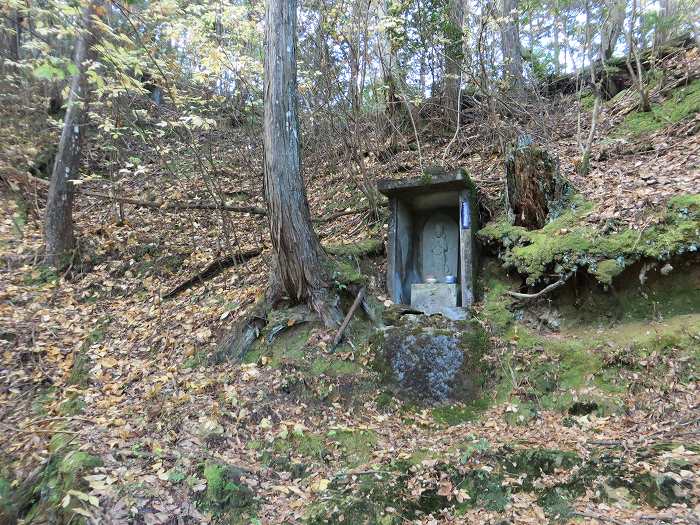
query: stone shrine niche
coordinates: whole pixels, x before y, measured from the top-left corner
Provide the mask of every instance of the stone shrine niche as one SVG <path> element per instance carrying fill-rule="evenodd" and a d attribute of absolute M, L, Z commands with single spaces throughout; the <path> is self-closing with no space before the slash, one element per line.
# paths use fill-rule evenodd
<path fill-rule="evenodd" d="M 473 303 L 476 254 L 474 232 L 477 228 L 474 185 L 463 170 L 448 172 L 438 170 L 418 178 L 380 181 L 377 188 L 389 198 L 390 216 L 387 253 L 387 289 L 392 302 L 409 305 L 427 314 L 440 313 L 451 318 L 464 318 L 465 310 Z"/>
<path fill-rule="evenodd" d="M 459 273 L 459 228 L 457 222 L 445 214 L 438 212 L 428 218 L 422 229 L 420 241 L 421 249 L 421 275 L 424 281 L 429 277 L 436 278 L 438 282 L 444 282 L 446 276 L 450 275 L 456 278 Z"/>

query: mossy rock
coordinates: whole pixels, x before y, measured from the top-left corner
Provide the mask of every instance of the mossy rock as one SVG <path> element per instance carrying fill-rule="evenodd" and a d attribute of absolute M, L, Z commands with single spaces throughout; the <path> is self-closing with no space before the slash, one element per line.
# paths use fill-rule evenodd
<path fill-rule="evenodd" d="M 246 472 L 238 468 L 225 464 L 212 461 L 208 461 L 204 467 L 203 475 L 207 482 L 207 488 L 204 502 L 207 507 L 215 511 L 220 512 L 247 507 L 253 502 L 254 494 L 252 490 L 241 478 L 245 476 Z"/>
<path fill-rule="evenodd" d="M 341 244 L 323 245 L 324 249 L 328 254 L 339 257 L 364 257 L 382 255 L 384 250 L 383 240 L 379 239 L 363 239 L 354 243 L 346 244 Z"/>
<path fill-rule="evenodd" d="M 376 350 L 373 366 L 382 376 L 385 383 L 391 386 L 397 395 L 412 402 L 424 403 L 469 402 L 478 398 L 483 380 L 481 373 L 481 360 L 489 341 L 481 325 L 475 322 L 450 322 L 439 316 L 412 316 L 403 316 L 398 325 L 387 327 L 374 341 Z"/>
<path fill-rule="evenodd" d="M 698 206 L 700 196 L 685 195 L 672 198 L 658 223 L 641 231 L 628 229 L 610 232 L 598 229 L 586 223 L 585 216 L 593 211 L 593 205 L 576 195 L 571 200 L 570 209 L 537 231 L 511 225 L 506 216 L 502 216 L 492 221 L 479 231 L 478 235 L 485 244 L 497 248 L 504 266 L 514 269 L 526 277 L 527 284 L 532 285 L 545 280 L 552 274 L 562 276 L 582 269 L 586 270 L 603 284 L 608 284 L 626 268 L 642 260 L 654 260 L 665 261 L 676 255 L 699 252 L 700 248 L 700 214 Z"/>

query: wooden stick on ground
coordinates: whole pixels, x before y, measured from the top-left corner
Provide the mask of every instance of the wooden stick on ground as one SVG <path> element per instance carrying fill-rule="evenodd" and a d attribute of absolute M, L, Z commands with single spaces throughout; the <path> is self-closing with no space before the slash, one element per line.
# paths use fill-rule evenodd
<path fill-rule="evenodd" d="M 574 273 L 569 273 L 556 282 L 549 285 L 544 288 L 538 292 L 533 294 L 528 294 L 510 291 L 506 291 L 507 294 L 516 298 L 522 300 L 528 301 L 536 299 L 559 288 L 563 286 Z"/>
<path fill-rule="evenodd" d="M 341 325 L 334 339 L 332 344 L 331 349 L 332 350 L 337 346 L 341 339 L 345 330 L 347 327 L 354 313 L 360 304 L 361 304 L 365 294 L 365 287 L 362 287 L 358 293 L 351 307 Z"/>

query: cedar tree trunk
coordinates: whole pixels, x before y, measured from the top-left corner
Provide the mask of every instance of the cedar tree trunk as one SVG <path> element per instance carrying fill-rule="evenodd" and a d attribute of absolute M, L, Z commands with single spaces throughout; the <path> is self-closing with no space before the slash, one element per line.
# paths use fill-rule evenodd
<path fill-rule="evenodd" d="M 447 120 L 451 122 L 456 122 L 458 111 L 460 82 L 463 53 L 463 35 L 462 28 L 464 16 L 464 11 L 463 0 L 449 0 L 448 5 L 448 20 L 445 29 L 445 88 L 447 116 Z"/>
<path fill-rule="evenodd" d="M 299 129 L 297 115 L 296 40 L 297 23 L 297 0 L 268 0 L 266 8 L 264 107 L 264 178 L 273 253 L 271 287 L 281 287 L 293 301 L 309 303 L 327 326 L 334 326 L 341 318 L 337 296 L 330 288 L 327 277 L 326 256 L 313 229 L 301 170 Z M 272 290 L 272 296 L 276 295 L 278 290 Z"/>
<path fill-rule="evenodd" d="M 75 240 L 72 216 L 74 193 L 74 186 L 71 181 L 77 178 L 83 140 L 88 118 L 88 107 L 90 96 L 87 70 L 95 55 L 93 47 L 97 41 L 92 19 L 102 11 L 101 0 L 93 0 L 83 11 L 81 31 L 76 43 L 75 62 L 78 72 L 71 80 L 70 91 L 63 128 L 52 173 L 47 201 L 44 234 L 46 249 L 45 257 L 46 263 L 56 267 L 64 266 L 75 247 Z"/>
<path fill-rule="evenodd" d="M 519 21 L 518 0 L 502 0 L 503 4 L 503 17 L 505 20 L 502 30 L 502 38 L 501 43 L 504 65 L 504 75 L 509 86 L 514 95 L 519 95 L 523 93 L 524 86 L 522 55 L 521 45 L 519 33 Z"/>

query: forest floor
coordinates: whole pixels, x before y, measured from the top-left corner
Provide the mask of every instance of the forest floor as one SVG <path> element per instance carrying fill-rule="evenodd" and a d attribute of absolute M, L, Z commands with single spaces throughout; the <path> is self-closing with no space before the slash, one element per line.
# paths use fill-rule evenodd
<path fill-rule="evenodd" d="M 485 367 L 490 377 L 479 404 L 424 408 L 392 398 L 370 365 L 373 356 L 365 321 L 356 320 L 348 343 L 329 353 L 330 331 L 289 318 L 289 330 L 239 363 L 212 357 L 236 318 L 254 302 L 267 283 L 269 247 L 264 216 L 125 207 L 125 221 L 116 221 L 114 206 L 102 199 L 78 197 L 75 219 L 82 250 L 92 259 L 89 268 L 76 262 L 71 274 L 58 274 L 40 264 L 41 223 L 38 203 L 4 190 L 0 197 L 0 516 L 20 515 L 25 524 L 68 522 L 79 517 L 95 523 L 468 523 L 700 523 L 700 394 L 697 381 L 700 362 L 700 275 L 696 258 L 673 259 L 676 270 L 641 294 L 635 273 L 619 291 L 624 310 L 615 318 L 607 294 L 600 293 L 585 317 L 552 303 L 513 316 L 504 290 L 517 290 L 522 281 L 501 270 L 494 257 L 484 259 L 484 294 L 475 311 L 490 335 Z M 562 114 L 558 133 L 548 138 L 544 147 L 558 155 L 561 170 L 593 208 L 582 220 L 593 228 L 628 228 L 643 234 L 673 198 L 697 195 L 700 184 L 700 79 L 653 91 L 654 115 L 626 113 L 635 94 L 627 91 L 606 104 L 589 177 L 577 176 L 576 114 Z M 349 176 L 327 162 L 309 162 L 306 176 L 313 217 L 349 212 L 317 224 L 317 231 L 327 247 L 345 246 L 352 264 L 361 265 L 371 295 L 384 304 L 383 258 L 353 250 L 369 239 L 385 240 L 385 214 L 377 221 L 358 211 L 366 204 Z M 233 129 L 214 136 L 214 156 L 231 168 L 219 180 L 231 203 L 263 206 L 259 158 L 244 166 L 225 162 L 247 139 Z M 145 163 L 122 180 L 121 192 L 152 202 L 190 200 L 203 194 L 190 177 L 173 182 L 157 162 Z M 478 185 L 484 208 L 496 215 L 503 178 L 503 158 L 465 142 L 450 154 L 452 163 L 465 167 Z M 233 246 L 242 251 L 262 247 L 262 254 L 166 299 L 165 294 Z M 19 125 L 2 129 L 4 167 L 22 165 L 31 150 L 29 133 Z M 421 173 L 415 151 L 406 149 L 384 163 L 370 159 L 372 177 L 402 177 Z M 446 143 L 426 143 L 422 151 L 425 163 L 439 163 Z M 684 68 L 697 78 L 699 57 L 694 49 L 679 58 Z M 189 170 L 193 160 L 181 155 L 178 170 Z M 558 328 L 543 328 L 543 320 L 554 315 Z M 28 495 L 19 508 L 13 506 L 23 489 Z M 103 190 L 98 180 L 84 187 Z"/>

